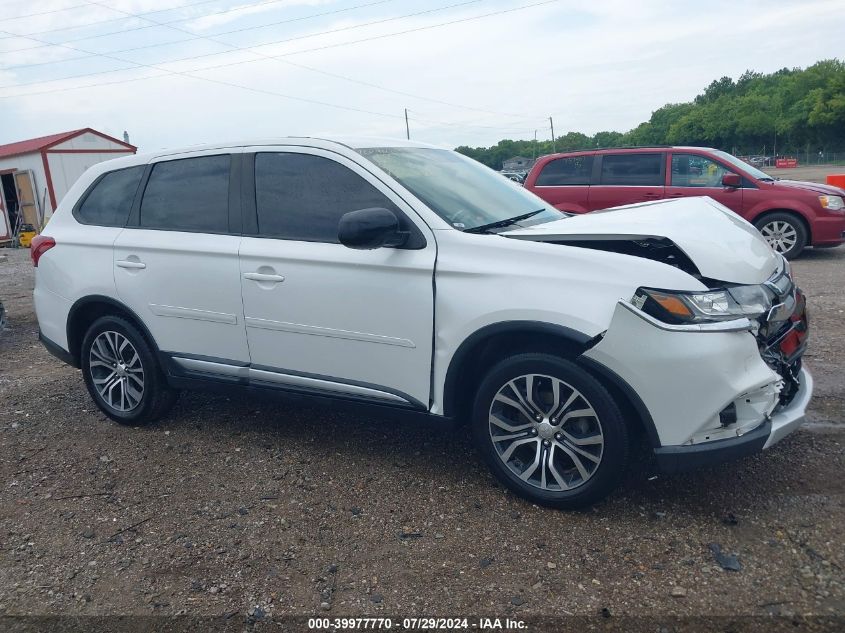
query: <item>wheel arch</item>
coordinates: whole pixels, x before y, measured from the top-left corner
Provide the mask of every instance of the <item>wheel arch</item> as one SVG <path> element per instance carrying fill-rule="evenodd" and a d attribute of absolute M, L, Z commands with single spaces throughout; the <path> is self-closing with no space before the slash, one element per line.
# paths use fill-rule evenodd
<path fill-rule="evenodd" d="M 605 387 L 617 403 L 630 430 L 636 429 L 643 432 L 652 448 L 659 448 L 661 444 L 654 421 L 648 409 L 634 389 L 622 378 L 612 370 L 597 361 L 582 355 L 575 361 L 578 365 L 585 369 Z"/>
<path fill-rule="evenodd" d="M 649 411 L 632 387 L 610 369 L 582 354 L 600 341 L 600 337 L 591 337 L 579 331 L 563 326 L 541 322 L 521 321 L 511 321 L 486 326 L 476 331 L 465 340 L 454 354 L 448 368 L 444 388 L 444 415 L 457 420 L 468 420 L 475 390 L 483 377 L 485 370 L 499 360 L 515 353 L 532 351 L 557 354 L 574 362 L 602 384 L 616 401 L 629 428 L 642 430 L 652 448 L 661 446 L 654 421 Z"/>
<path fill-rule="evenodd" d="M 74 361 L 74 367 L 81 367 L 81 350 L 82 342 L 89 327 L 98 318 L 109 315 L 124 317 L 139 329 L 158 355 L 159 349 L 147 327 L 137 314 L 121 302 L 111 297 L 100 295 L 90 295 L 77 300 L 70 309 L 67 322 L 67 332 L 68 350 Z"/>
<path fill-rule="evenodd" d="M 793 216 L 801 222 L 807 234 L 807 246 L 811 246 L 813 241 L 813 235 L 810 221 L 806 214 L 794 208 L 779 207 L 769 208 L 760 211 L 753 216 L 750 221 L 756 228 L 757 223 L 769 216 L 777 213 L 781 213 Z"/>
<path fill-rule="evenodd" d="M 577 357 L 596 342 L 594 338 L 574 329 L 550 323 L 530 321 L 507 321 L 488 325 L 474 332 L 463 341 L 451 358 L 446 374 L 443 395 L 443 411 L 445 416 L 465 420 L 472 401 L 472 396 L 486 369 L 499 360 L 518 352 L 534 351 L 559 354 L 570 359 Z"/>

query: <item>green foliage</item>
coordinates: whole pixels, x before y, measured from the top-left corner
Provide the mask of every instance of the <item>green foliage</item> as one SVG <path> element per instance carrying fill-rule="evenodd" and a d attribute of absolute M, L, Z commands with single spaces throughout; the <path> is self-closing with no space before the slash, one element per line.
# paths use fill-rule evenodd
<path fill-rule="evenodd" d="M 845 63 L 837 59 L 821 61 L 805 69 L 782 69 L 770 74 L 747 71 L 736 80 L 726 76 L 714 81 L 691 102 L 665 105 L 653 112 L 649 120 L 627 132 L 601 131 L 590 137 L 579 132 L 568 132 L 555 140 L 554 149 L 560 151 L 638 145 L 697 145 L 717 147 L 737 154 L 771 154 L 775 142 L 778 154 L 845 150 Z M 493 147 L 485 148 L 458 147 L 457 150 L 495 169 L 501 169 L 503 160 L 519 155 L 529 157 L 544 155 L 553 152 L 551 141 L 502 140 Z"/>

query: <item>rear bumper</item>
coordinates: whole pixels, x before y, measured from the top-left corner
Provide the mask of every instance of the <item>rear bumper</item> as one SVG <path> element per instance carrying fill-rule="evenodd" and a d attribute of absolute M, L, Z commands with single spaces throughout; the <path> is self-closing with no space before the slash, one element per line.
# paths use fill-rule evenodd
<path fill-rule="evenodd" d="M 812 396 L 813 381 L 809 372 L 805 368 L 800 371 L 800 388 L 789 405 L 774 412 L 769 419 L 756 428 L 738 437 L 684 446 L 667 446 L 654 449 L 657 465 L 664 473 L 678 473 L 737 459 L 748 456 L 768 448 L 798 428 L 805 419 L 806 409 Z"/>
<path fill-rule="evenodd" d="M 73 355 L 58 344 L 48 338 L 39 330 L 38 339 L 42 343 L 49 353 L 63 362 L 76 368 L 80 367 Z"/>

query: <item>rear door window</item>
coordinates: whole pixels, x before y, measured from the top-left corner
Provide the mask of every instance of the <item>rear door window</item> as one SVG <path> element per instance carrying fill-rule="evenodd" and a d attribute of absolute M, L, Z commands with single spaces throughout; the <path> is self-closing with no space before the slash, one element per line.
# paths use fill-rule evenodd
<path fill-rule="evenodd" d="M 96 182 L 73 215 L 83 224 L 116 227 L 122 227 L 126 224 L 145 166 L 141 165 L 107 173 Z"/>
<path fill-rule="evenodd" d="M 601 185 L 652 186 L 660 186 L 664 184 L 663 171 L 665 159 L 663 153 L 628 153 L 624 154 L 607 154 L 602 157 L 601 174 Z"/>
<path fill-rule="evenodd" d="M 229 182 L 231 158 L 228 154 L 181 159 L 155 163 L 146 186 L 140 208 L 140 227 L 146 228 L 193 232 L 225 233 L 229 231 L 228 213 L 229 209 Z"/>
<path fill-rule="evenodd" d="M 590 185 L 593 161 L 593 155 L 586 155 L 556 159 L 551 161 L 544 166 L 535 183 L 535 186 Z"/>

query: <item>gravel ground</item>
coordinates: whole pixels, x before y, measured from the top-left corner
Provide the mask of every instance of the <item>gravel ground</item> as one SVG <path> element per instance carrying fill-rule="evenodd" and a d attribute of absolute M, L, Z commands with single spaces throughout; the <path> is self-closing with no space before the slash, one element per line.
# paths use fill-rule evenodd
<path fill-rule="evenodd" d="M 845 174 L 845 166 L 825 165 L 812 165 L 808 166 L 800 165 L 799 167 L 793 168 L 783 168 L 767 167 L 762 170 L 774 177 L 786 180 L 798 180 L 822 183 L 826 183 L 826 177 L 831 174 Z"/>
<path fill-rule="evenodd" d="M 185 394 L 169 418 L 148 428 L 124 428 L 108 421 L 90 402 L 78 371 L 60 364 L 39 345 L 31 298 L 33 278 L 27 251 L 6 251 L 9 260 L 0 263 L 0 297 L 7 306 L 8 322 L 0 346 L 0 615 L 226 615 L 240 626 L 293 614 L 329 616 L 583 616 L 843 616 L 845 609 L 843 477 L 845 429 L 845 342 L 843 338 L 845 248 L 811 251 L 794 264 L 795 276 L 809 296 L 813 333 L 806 359 L 816 378 L 818 391 L 806 426 L 763 455 L 682 476 L 653 478 L 647 462 L 637 465 L 621 490 L 586 513 L 555 512 L 520 500 L 497 485 L 471 447 L 465 430 L 447 431 L 310 403 L 203 393 Z M 739 571 L 724 570 L 716 561 L 714 544 L 737 560 Z"/>

